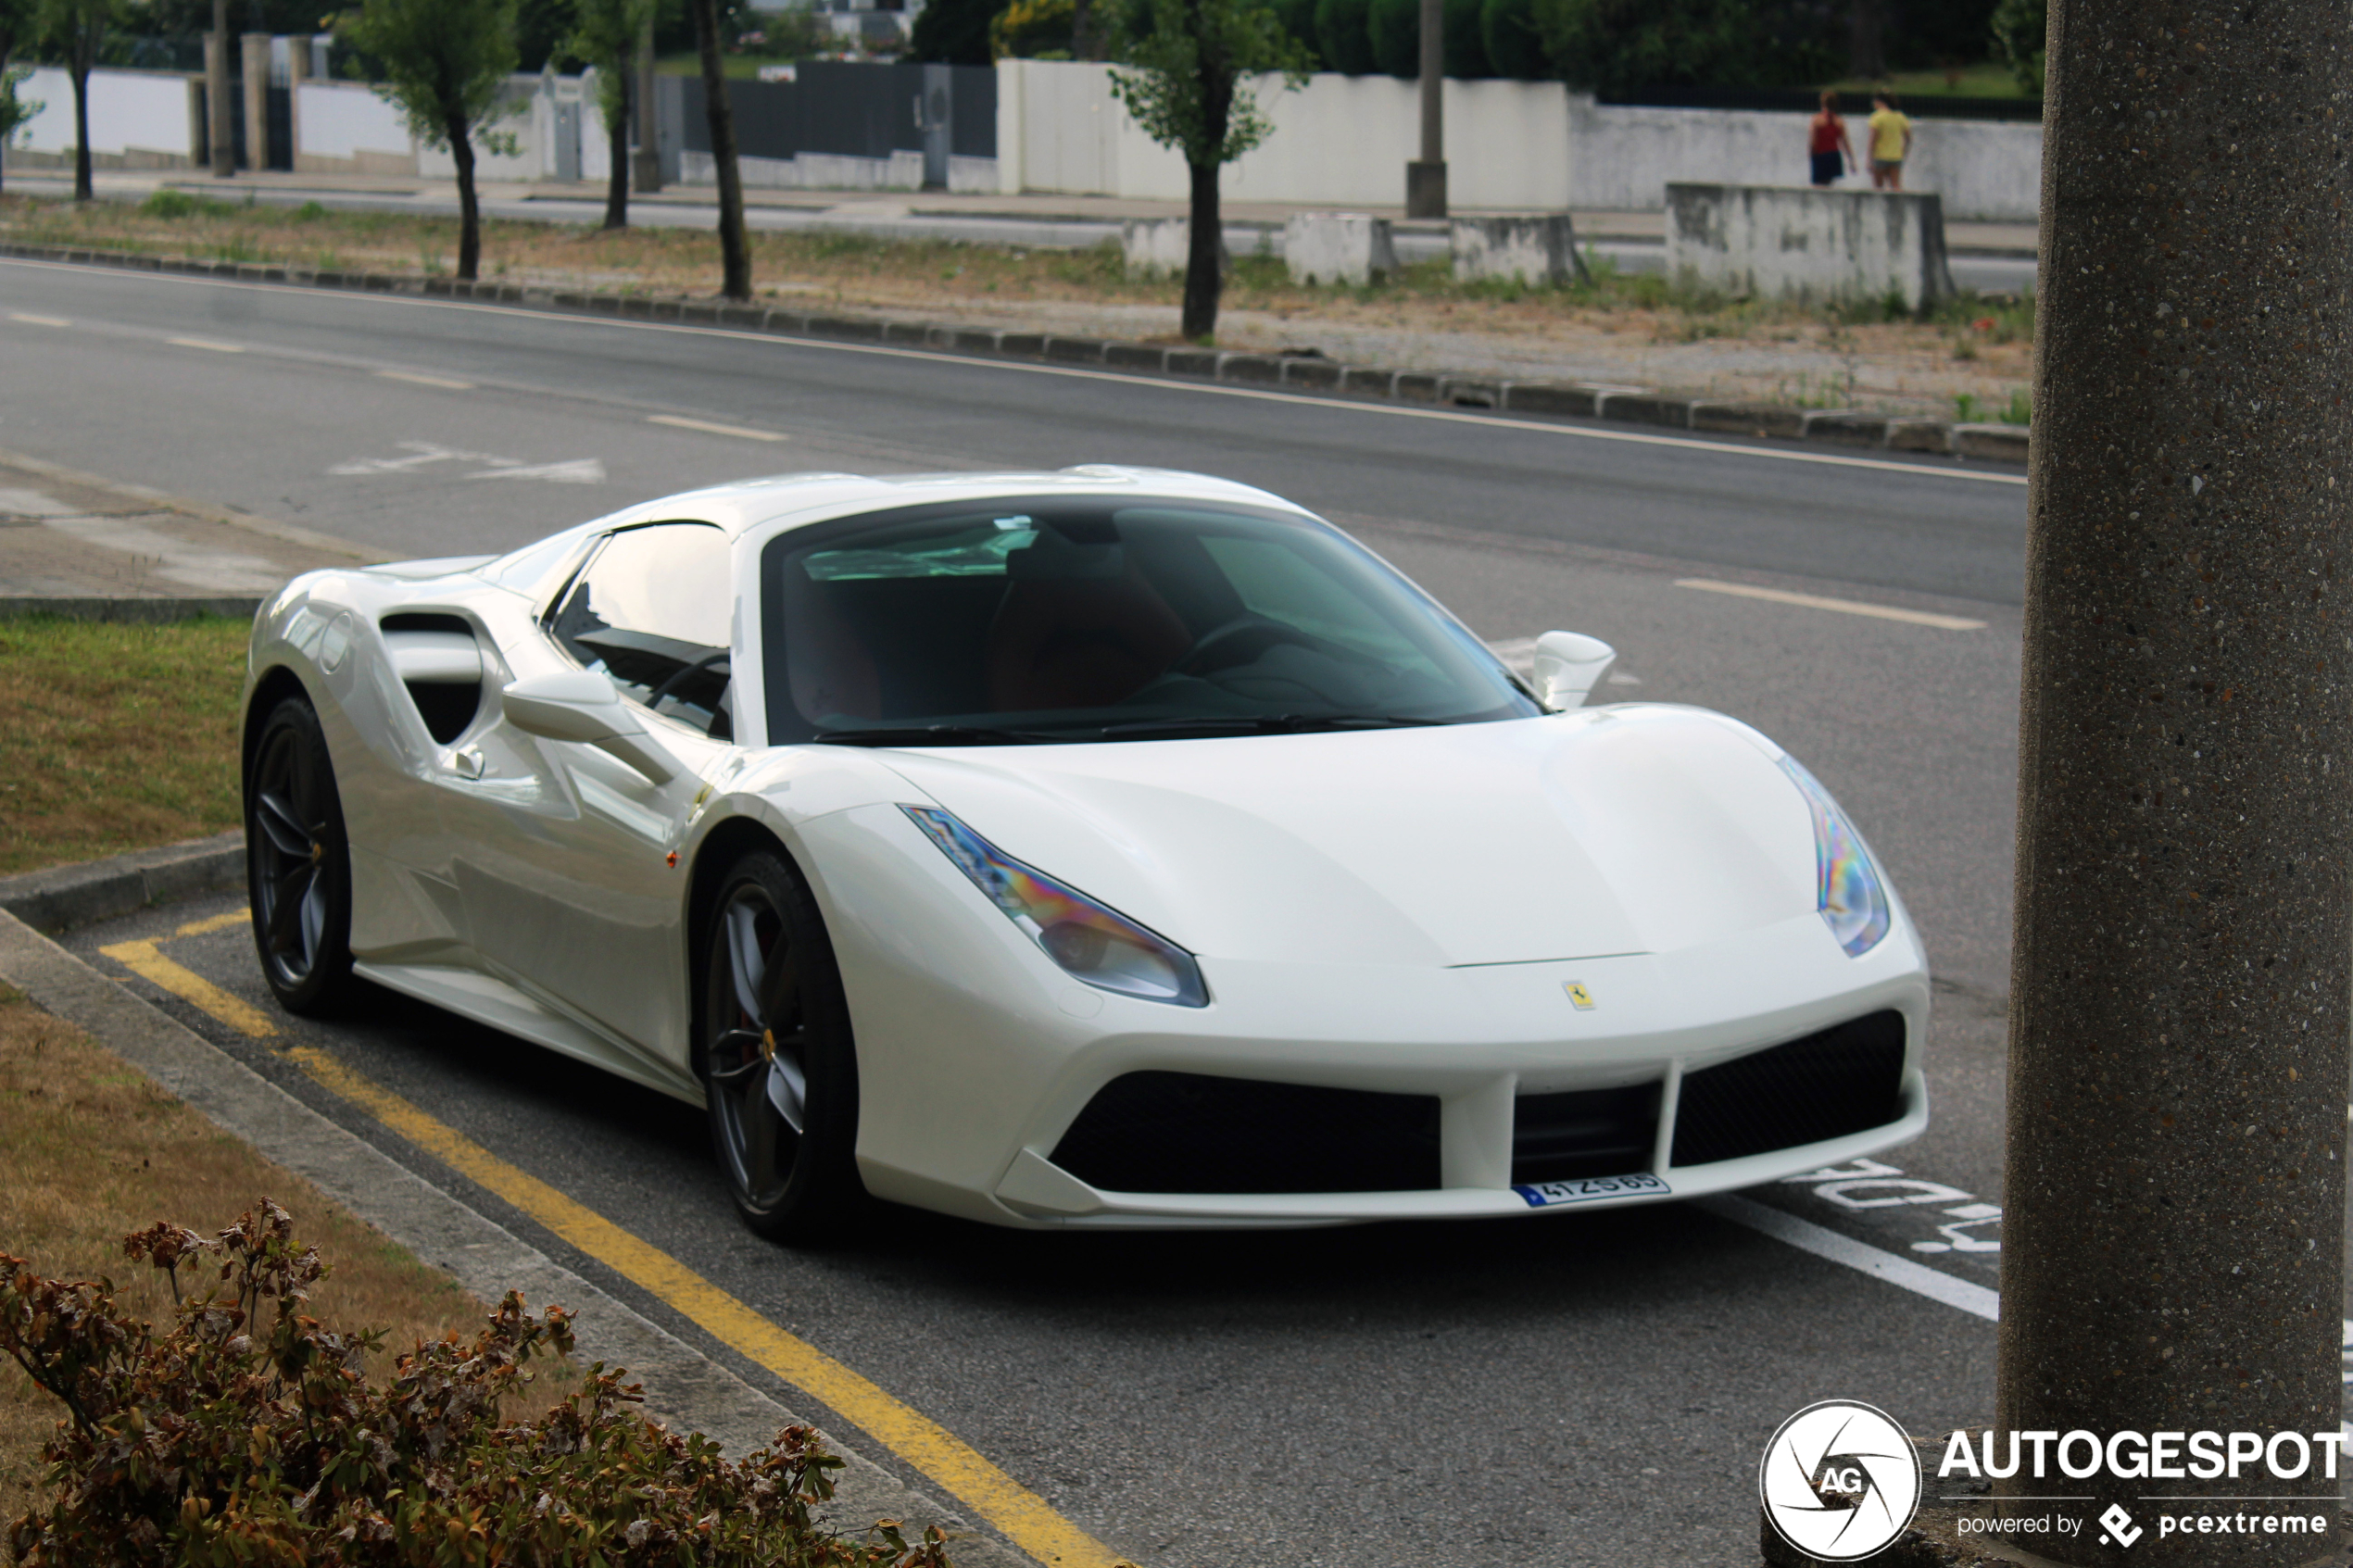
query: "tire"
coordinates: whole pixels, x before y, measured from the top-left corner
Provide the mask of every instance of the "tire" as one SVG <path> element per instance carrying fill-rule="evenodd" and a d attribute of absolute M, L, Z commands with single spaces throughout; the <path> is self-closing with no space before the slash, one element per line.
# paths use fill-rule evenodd
<path fill-rule="evenodd" d="M 836 961 L 815 901 L 797 870 L 778 854 L 758 850 L 741 857 L 728 870 L 705 927 L 700 1049 L 713 1150 L 739 1215 L 753 1232 L 772 1240 L 806 1244 L 841 1240 L 867 1214 L 869 1203 L 854 1162 L 859 1093 L 850 1020 Z"/>
<path fill-rule="evenodd" d="M 330 1011 L 351 990 L 351 879 L 348 844 L 331 760 L 318 717 L 307 700 L 293 696 L 279 702 L 265 722 L 245 779 L 245 818 L 252 928 L 264 977 L 280 1002 L 292 1013 L 315 1016 Z"/>

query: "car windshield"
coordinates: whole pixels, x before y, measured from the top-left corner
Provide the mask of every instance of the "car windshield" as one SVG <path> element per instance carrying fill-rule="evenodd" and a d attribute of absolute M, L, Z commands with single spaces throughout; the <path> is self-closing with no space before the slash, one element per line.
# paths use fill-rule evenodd
<path fill-rule="evenodd" d="M 761 576 L 764 682 L 771 744 L 962 745 L 1133 740 L 1479 721 L 1531 716 L 1543 710 L 1491 653 L 1417 589 L 1336 529 L 1291 513 L 1193 502 L 1078 500 L 1052 497 L 907 508 L 784 533 L 764 547 Z"/>

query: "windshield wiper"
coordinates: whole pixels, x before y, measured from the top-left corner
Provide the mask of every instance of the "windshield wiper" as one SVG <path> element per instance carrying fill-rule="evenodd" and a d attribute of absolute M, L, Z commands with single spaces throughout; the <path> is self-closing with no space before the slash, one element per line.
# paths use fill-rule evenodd
<path fill-rule="evenodd" d="M 1216 734 L 1291 734 L 1327 730 L 1347 730 L 1432 726 L 1452 722 L 1447 720 L 1406 716 L 1340 713 L 1336 714 L 1212 715 L 1173 717 L 1160 720 L 1136 721 L 1102 726 L 1097 733 L 1106 738 L 1117 735 Z"/>
<path fill-rule="evenodd" d="M 941 724 L 849 730 L 821 731 L 810 737 L 810 743 L 878 746 L 899 746 L 1032 744 L 1065 743 L 1073 737 L 1037 732 L 945 723 Z"/>

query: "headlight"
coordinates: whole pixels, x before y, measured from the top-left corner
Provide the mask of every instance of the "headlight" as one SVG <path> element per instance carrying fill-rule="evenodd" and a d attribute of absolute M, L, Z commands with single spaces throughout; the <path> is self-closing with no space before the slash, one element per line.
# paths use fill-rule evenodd
<path fill-rule="evenodd" d="M 904 805 L 900 809 L 967 876 L 1061 968 L 1086 984 L 1117 994 L 1176 1005 L 1201 1008 L 1209 998 L 1192 955 L 1096 900 L 1005 855 L 945 810 Z"/>
<path fill-rule="evenodd" d="M 1779 762 L 1807 800 L 1812 815 L 1817 853 L 1818 909 L 1832 934 L 1849 956 L 1859 956 L 1876 946 L 1889 932 L 1893 915 L 1885 887 L 1858 833 L 1823 786 L 1803 766 L 1784 753 Z"/>

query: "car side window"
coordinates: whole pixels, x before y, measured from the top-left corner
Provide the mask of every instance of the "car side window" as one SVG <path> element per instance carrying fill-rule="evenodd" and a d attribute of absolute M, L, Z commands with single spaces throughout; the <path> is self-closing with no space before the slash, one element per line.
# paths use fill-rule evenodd
<path fill-rule="evenodd" d="M 669 522 L 625 530 L 607 538 L 560 596 L 547 618 L 547 632 L 585 668 L 608 674 L 624 697 L 723 739 L 733 737 L 728 655 L 733 608 L 725 534 L 708 523 Z"/>

